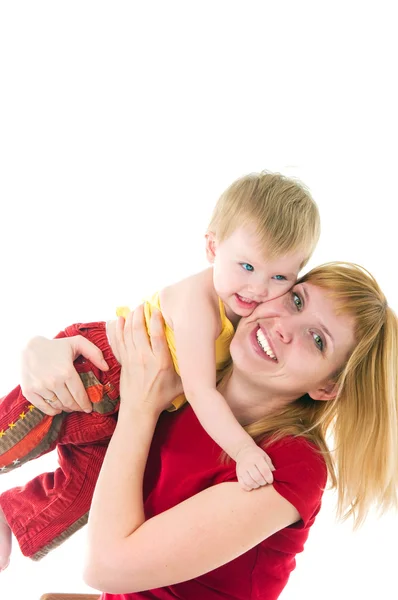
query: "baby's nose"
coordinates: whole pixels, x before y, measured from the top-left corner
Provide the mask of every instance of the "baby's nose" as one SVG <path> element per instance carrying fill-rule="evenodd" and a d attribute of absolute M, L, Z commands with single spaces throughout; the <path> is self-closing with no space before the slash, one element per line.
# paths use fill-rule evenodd
<path fill-rule="evenodd" d="M 269 289 L 267 284 L 257 283 L 259 284 L 252 285 L 251 288 L 251 293 L 254 297 L 255 301 L 259 302 L 263 302 L 268 299 L 269 293 Z"/>

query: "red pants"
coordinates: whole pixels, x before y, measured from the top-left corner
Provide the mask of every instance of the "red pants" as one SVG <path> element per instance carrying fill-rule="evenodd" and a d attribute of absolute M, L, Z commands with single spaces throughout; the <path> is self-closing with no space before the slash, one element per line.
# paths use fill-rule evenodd
<path fill-rule="evenodd" d="M 86 523 L 93 493 L 109 440 L 115 428 L 119 399 L 120 366 L 112 352 L 106 336 L 105 322 L 72 325 L 56 337 L 68 337 L 81 334 L 100 348 L 109 367 L 109 371 L 103 373 L 89 361 L 80 356 L 74 363 L 93 405 L 93 412 L 89 414 L 83 412 L 65 413 L 50 417 L 28 403 L 19 387 L 0 400 L 0 473 L 5 473 L 30 460 L 57 448 L 60 466 L 55 472 L 40 475 L 24 486 L 11 489 L 0 495 L 0 505 L 24 555 L 37 560 L 43 557 L 47 552 L 61 543 Z"/>

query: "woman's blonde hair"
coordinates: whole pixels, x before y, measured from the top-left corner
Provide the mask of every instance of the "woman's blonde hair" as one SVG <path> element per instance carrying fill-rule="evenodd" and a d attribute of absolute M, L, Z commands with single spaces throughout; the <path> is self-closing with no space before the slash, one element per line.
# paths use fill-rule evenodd
<path fill-rule="evenodd" d="M 299 250 L 303 250 L 305 254 L 304 266 L 310 257 L 318 241 L 320 233 L 320 220 L 317 206 L 309 192 L 302 183 L 279 174 L 263 171 L 259 173 L 252 173 L 238 179 L 229 186 L 220 197 L 214 209 L 208 230 L 214 233 L 219 241 L 225 240 L 239 227 L 249 225 L 254 227 L 254 232 L 269 258 L 273 258 Z"/>
<path fill-rule="evenodd" d="M 381 514 L 390 508 L 398 508 L 398 321 L 376 281 L 369 272 L 357 265 L 346 263 L 328 263 L 312 270 L 298 281 L 306 281 L 323 289 L 336 301 L 337 313 L 350 315 L 354 318 L 356 346 L 347 362 L 334 377 L 339 390 L 336 399 L 327 401 L 316 401 L 306 395 L 284 408 L 280 413 L 253 424 L 246 429 L 257 440 L 266 437 L 271 440 L 279 439 L 287 435 L 301 435 L 314 442 L 320 449 L 327 463 L 332 488 L 338 488 L 338 517 L 344 519 L 353 516 L 356 527 L 362 524 L 370 508 L 375 506 Z M 334 449 L 329 451 L 326 440 L 331 433 Z"/>

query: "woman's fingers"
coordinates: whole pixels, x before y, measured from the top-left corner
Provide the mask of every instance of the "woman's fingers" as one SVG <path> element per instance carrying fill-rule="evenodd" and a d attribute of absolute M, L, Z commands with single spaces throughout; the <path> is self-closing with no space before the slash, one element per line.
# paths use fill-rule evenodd
<path fill-rule="evenodd" d="M 116 320 L 115 337 L 117 351 L 119 355 L 121 363 L 123 364 L 125 357 L 124 334 L 125 325 L 125 321 L 124 317 L 118 317 L 117 322 Z"/>
<path fill-rule="evenodd" d="M 50 399 L 53 395 L 50 391 L 47 390 L 42 392 L 44 396 L 38 394 L 34 392 L 29 392 L 24 395 L 27 400 L 34 406 L 44 413 L 50 416 L 54 416 L 62 412 L 62 408 L 59 402 L 55 407 L 55 403 L 48 403 L 44 398 Z"/>
<path fill-rule="evenodd" d="M 64 410 L 64 406 L 63 406 L 61 401 L 58 397 L 58 396 L 55 392 L 50 390 L 46 390 L 43 394 L 42 397 L 44 401 L 46 406 L 50 407 L 53 409 L 58 413 L 63 411 Z"/>
<path fill-rule="evenodd" d="M 139 308 L 138 308 L 128 314 L 125 319 L 123 334 L 124 344 L 125 350 L 130 357 L 135 351 L 135 345 L 133 332 L 133 328 L 134 316 L 137 310 L 139 311 Z"/>
<path fill-rule="evenodd" d="M 26 399 L 44 413 L 52 416 L 60 411 L 71 412 L 75 411 L 80 412 L 84 411 L 88 413 L 92 412 L 92 404 L 88 397 L 78 373 L 73 369 L 72 375 L 64 382 L 62 377 L 60 381 L 54 380 L 45 386 L 32 385 L 22 391 Z"/>
<path fill-rule="evenodd" d="M 57 400 L 53 405 L 57 408 L 57 405 L 60 404 L 62 409 L 65 411 L 75 412 L 73 411 L 81 412 L 83 411 L 88 412 L 92 412 L 92 405 L 86 395 L 85 399 L 81 398 L 79 403 L 75 396 L 71 392 L 67 385 L 62 383 L 54 387 L 53 393 Z M 80 383 L 81 383 L 80 377 L 79 379 Z"/>
<path fill-rule="evenodd" d="M 168 346 L 164 329 L 164 320 L 162 315 L 160 311 L 155 308 L 152 312 L 150 325 L 151 339 L 152 350 L 154 354 L 158 356 L 162 359 L 169 362 L 170 360 L 170 351 Z"/>
<path fill-rule="evenodd" d="M 72 346 L 74 353 L 74 359 L 81 355 L 95 365 L 99 369 L 103 371 L 108 371 L 109 367 L 105 360 L 101 351 L 95 344 L 80 334 L 72 337 L 68 339 Z"/>
<path fill-rule="evenodd" d="M 59 391 L 56 386 L 55 392 L 64 406 L 66 401 L 68 408 L 71 404 L 79 407 L 72 410 L 79 410 L 88 413 L 92 413 L 92 403 L 89 398 L 83 383 L 74 367 L 70 377 L 65 380 L 65 384 Z"/>
<path fill-rule="evenodd" d="M 116 342 L 122 367 L 120 388 L 122 401 L 122 405 L 135 407 L 141 410 L 159 412 L 170 406 L 172 400 L 180 394 L 182 390 L 180 379 L 175 372 L 165 337 L 162 316 L 154 309 L 149 326 L 151 338 L 148 333 L 145 319 L 144 306 L 140 305 L 133 313 L 128 315 L 127 319 L 119 318 L 115 332 Z"/>
<path fill-rule="evenodd" d="M 122 329 L 123 319 L 119 318 L 117 331 L 119 344 L 122 343 L 125 348 L 129 347 L 130 354 L 136 351 L 141 355 L 155 354 L 159 357 L 169 358 L 169 351 L 164 332 L 164 323 L 163 318 L 159 310 L 153 308 L 149 325 L 150 335 L 148 335 L 145 318 L 144 305 L 142 304 L 129 314 L 126 319 Z"/>
<path fill-rule="evenodd" d="M 132 326 L 130 330 L 132 338 L 132 344 L 137 351 L 142 355 L 146 354 L 147 355 L 152 354 L 152 350 L 151 343 L 146 326 L 144 311 L 144 305 L 142 304 L 136 308 L 132 317 Z M 152 336 L 152 330 L 151 333 Z"/>
<path fill-rule="evenodd" d="M 40 337 L 33 338 L 22 353 L 21 389 L 26 399 L 43 412 L 52 416 L 61 410 L 68 412 L 79 411 L 91 412 L 92 406 L 82 382 L 73 364 L 74 359 L 81 354 L 103 369 L 108 371 L 108 366 L 104 360 L 101 351 L 90 341 L 79 335 L 68 338 L 50 340 Z"/>
<path fill-rule="evenodd" d="M 81 412 L 82 409 L 74 400 L 66 386 L 57 388 L 55 391 L 45 389 L 38 393 L 31 392 L 25 396 L 28 401 L 45 414 L 53 416 L 63 411 L 66 412 L 75 412 L 73 411 Z M 91 402 L 89 412 L 91 412 Z"/>

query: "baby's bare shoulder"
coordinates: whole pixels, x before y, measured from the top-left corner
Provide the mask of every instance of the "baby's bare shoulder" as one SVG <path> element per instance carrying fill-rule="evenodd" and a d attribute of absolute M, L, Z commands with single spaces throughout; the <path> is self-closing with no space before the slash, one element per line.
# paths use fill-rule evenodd
<path fill-rule="evenodd" d="M 216 315 L 218 311 L 218 299 L 213 284 L 212 269 L 207 269 L 182 280 L 163 289 L 160 294 L 160 302 L 164 316 L 168 322 L 172 322 L 183 317 L 185 311 L 195 311 L 208 310 L 214 308 Z"/>

